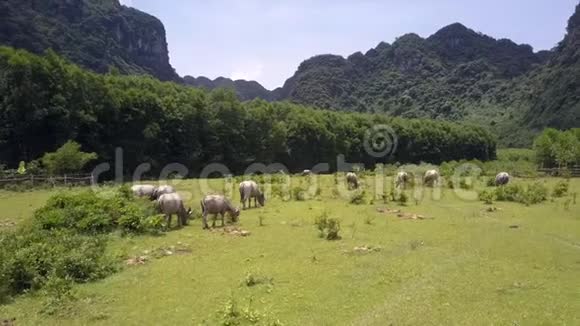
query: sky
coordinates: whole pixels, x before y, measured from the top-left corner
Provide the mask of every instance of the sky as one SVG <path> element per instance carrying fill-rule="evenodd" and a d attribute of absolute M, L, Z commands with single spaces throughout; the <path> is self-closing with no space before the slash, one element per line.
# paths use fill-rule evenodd
<path fill-rule="evenodd" d="M 292 76 L 301 62 L 315 55 L 331 53 L 346 56 L 358 51 L 365 52 L 382 41 L 391 43 L 399 36 L 412 32 L 427 37 L 446 25 L 456 22 L 495 38 L 508 38 L 517 43 L 530 44 L 536 50 L 551 49 L 564 37 L 568 19 L 573 13 L 578 0 L 343 0 L 172 0 L 168 1 L 150 0 L 120 0 L 124 4 L 156 16 L 164 23 L 167 34 L 171 63 L 179 75 L 204 76 L 212 79 L 221 76 L 237 79 L 256 80 L 270 90 L 282 85 L 286 79 Z"/>

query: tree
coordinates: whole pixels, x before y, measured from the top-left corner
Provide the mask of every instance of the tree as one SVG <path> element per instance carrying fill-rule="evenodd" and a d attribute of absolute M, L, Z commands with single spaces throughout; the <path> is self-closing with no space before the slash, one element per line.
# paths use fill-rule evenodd
<path fill-rule="evenodd" d="M 73 173 L 81 171 L 86 164 L 97 158 L 97 153 L 86 153 L 81 151 L 81 145 L 71 140 L 67 141 L 67 142 L 54 152 L 45 154 L 41 159 L 43 164 L 47 169 L 50 174 Z"/>

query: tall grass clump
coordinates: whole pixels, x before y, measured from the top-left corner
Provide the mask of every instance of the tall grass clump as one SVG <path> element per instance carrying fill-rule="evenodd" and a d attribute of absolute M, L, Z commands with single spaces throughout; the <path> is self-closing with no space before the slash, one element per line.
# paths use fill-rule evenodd
<path fill-rule="evenodd" d="M 565 181 L 559 181 L 554 187 L 552 192 L 552 196 L 558 198 L 563 197 L 567 195 L 569 190 L 569 182 Z"/>
<path fill-rule="evenodd" d="M 339 233 L 341 228 L 339 219 L 334 218 L 330 218 L 328 212 L 325 212 L 320 215 L 316 217 L 314 223 L 316 227 L 319 232 L 319 237 L 324 238 L 328 240 L 336 240 L 340 239 Z"/>

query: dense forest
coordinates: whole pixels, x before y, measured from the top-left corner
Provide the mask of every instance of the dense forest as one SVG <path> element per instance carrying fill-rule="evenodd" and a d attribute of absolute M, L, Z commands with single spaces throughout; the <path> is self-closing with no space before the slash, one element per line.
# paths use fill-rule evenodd
<path fill-rule="evenodd" d="M 115 147 L 123 147 L 125 166 L 129 171 L 145 161 L 151 163 L 154 171 L 168 163 L 177 162 L 185 164 L 193 174 L 210 162 L 224 163 L 234 172 L 242 172 L 252 161 L 267 164 L 274 162 L 282 163 L 292 170 L 308 169 L 320 162 L 334 164 L 338 154 L 344 154 L 348 162 L 359 162 L 371 167 L 378 162 L 439 162 L 448 160 L 471 159 L 487 160 L 495 158 L 495 139 L 490 133 L 479 127 L 427 120 L 408 120 L 380 115 L 324 111 L 286 102 L 267 102 L 263 100 L 240 102 L 233 92 L 226 90 L 205 91 L 144 76 L 124 76 L 114 72 L 103 75 L 84 70 L 51 52 L 44 56 L 37 56 L 26 51 L 3 47 L 0 51 L 0 119 L 4 122 L 0 128 L 0 162 L 12 167 L 18 166 L 18 162 L 38 159 L 46 152 L 54 150 L 69 140 L 76 140 L 84 150 L 97 153 L 100 161 L 112 161 Z M 388 124 L 398 136 L 398 146 L 393 155 L 376 158 L 367 154 L 363 143 L 368 129 L 379 124 Z"/>
<path fill-rule="evenodd" d="M 535 135 L 546 127 L 564 129 L 580 127 L 580 3 L 569 21 L 566 36 L 553 50 L 536 52 L 528 45 L 519 45 L 507 39 L 495 39 L 456 23 L 447 26 L 425 39 L 413 33 L 401 36 L 391 44 L 383 42 L 364 53 L 357 52 L 346 58 L 329 54 L 315 56 L 301 63 L 296 72 L 281 88 L 269 91 L 255 81 L 233 80 L 221 77 L 213 80 L 204 77 L 178 76 L 170 65 L 163 24 L 155 17 L 120 4 L 118 0 L 57 0 L 35 1 L 5 0 L 0 3 L 0 44 L 41 54 L 48 49 L 82 67 L 100 73 L 139 75 L 150 75 L 164 81 L 171 81 L 208 90 L 230 88 L 241 101 L 263 99 L 269 101 L 286 101 L 301 105 L 336 111 L 381 114 L 395 117 L 428 119 L 470 123 L 488 129 L 497 136 L 500 146 L 509 147 L 530 146 Z M 244 108 L 253 104 L 238 104 Z"/>

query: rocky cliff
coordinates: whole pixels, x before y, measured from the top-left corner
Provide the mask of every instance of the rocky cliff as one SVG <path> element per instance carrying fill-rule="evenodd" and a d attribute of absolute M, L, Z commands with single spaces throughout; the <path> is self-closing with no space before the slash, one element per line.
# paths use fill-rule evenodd
<path fill-rule="evenodd" d="M 180 80 L 170 64 L 164 26 L 157 18 L 137 10 L 120 5 L 119 0 L 2 0 L 0 4 L 0 44 L 26 49 L 39 54 L 49 48 L 78 64 L 98 72 L 108 72 L 112 66 L 121 72 L 129 74 L 150 74 L 162 80 Z"/>

